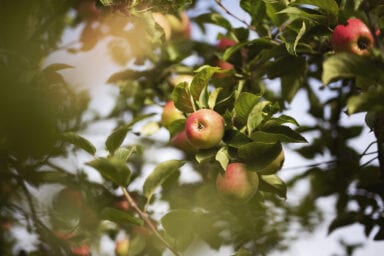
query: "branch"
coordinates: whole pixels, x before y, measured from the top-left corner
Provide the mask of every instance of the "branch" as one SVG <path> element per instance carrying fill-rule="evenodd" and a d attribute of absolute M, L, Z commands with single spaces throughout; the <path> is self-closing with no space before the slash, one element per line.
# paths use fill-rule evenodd
<path fill-rule="evenodd" d="M 215 1 L 221 9 L 223 9 L 224 12 L 235 19 L 242 23 L 249 29 L 253 31 L 255 31 L 255 28 L 251 25 L 245 21 L 245 20 L 238 17 L 228 10 L 221 2 L 221 0 L 215 0 Z"/>
<path fill-rule="evenodd" d="M 147 213 L 142 211 L 138 206 L 135 201 L 130 195 L 126 188 L 125 187 L 121 187 L 125 197 L 134 210 L 138 213 L 140 217 L 148 226 L 151 230 L 158 238 L 164 245 L 172 251 L 174 255 L 179 256 L 181 256 L 181 254 L 168 243 L 153 224 Z"/>

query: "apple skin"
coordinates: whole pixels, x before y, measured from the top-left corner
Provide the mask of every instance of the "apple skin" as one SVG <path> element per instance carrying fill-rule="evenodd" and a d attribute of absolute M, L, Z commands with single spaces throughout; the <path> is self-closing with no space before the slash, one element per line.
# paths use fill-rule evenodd
<path fill-rule="evenodd" d="M 175 121 L 181 119 L 185 119 L 185 117 L 182 112 L 175 107 L 174 102 L 175 101 L 169 101 L 164 105 L 163 110 L 161 117 L 161 123 L 164 127 L 168 127 Z"/>
<path fill-rule="evenodd" d="M 192 145 L 187 136 L 185 130 L 184 130 L 173 136 L 173 137 L 171 140 L 171 144 L 175 147 L 185 152 L 185 153 L 192 154 L 197 152 L 198 150 Z"/>
<path fill-rule="evenodd" d="M 225 127 L 225 123 L 223 118 L 220 114 L 213 110 L 209 109 L 201 109 L 189 115 L 186 121 L 185 130 L 187 137 L 193 146 L 199 149 L 206 149 L 211 148 L 217 145 L 222 139 L 224 135 Z"/>
<path fill-rule="evenodd" d="M 117 240 L 115 243 L 115 255 L 118 256 L 128 256 L 129 254 L 129 248 L 130 242 L 128 238 L 122 238 L 124 239 Z"/>
<path fill-rule="evenodd" d="M 234 40 L 227 38 L 224 37 L 220 39 L 216 46 L 216 48 L 220 51 L 225 51 L 227 48 L 232 46 L 236 44 L 236 40 L 235 42 Z M 234 66 L 230 63 L 221 59 L 218 59 L 217 62 L 217 66 L 224 70 L 230 70 L 234 69 Z M 216 73 L 215 76 L 217 78 L 223 78 L 227 76 L 227 74 Z"/>
<path fill-rule="evenodd" d="M 170 14 L 166 15 L 166 17 L 168 21 L 172 31 L 172 35 L 178 36 L 186 38 L 190 38 L 191 34 L 191 23 L 189 18 L 186 12 L 182 11 L 179 15 L 181 16 L 179 17 Z"/>
<path fill-rule="evenodd" d="M 170 24 L 168 20 L 165 15 L 159 12 L 154 12 L 153 11 L 152 16 L 154 20 L 163 30 L 165 38 L 168 41 L 171 37 L 172 33 L 172 29 Z"/>
<path fill-rule="evenodd" d="M 284 150 L 282 149 L 276 158 L 269 164 L 261 170 L 258 171 L 259 174 L 264 175 L 269 175 L 274 174 L 281 169 L 284 163 L 285 159 L 285 157 Z"/>
<path fill-rule="evenodd" d="M 73 255 L 80 256 L 90 256 L 91 254 L 91 253 L 90 249 L 88 245 L 79 245 L 79 246 L 71 248 L 71 251 Z"/>
<path fill-rule="evenodd" d="M 332 34 L 331 43 L 333 48 L 335 52 L 348 52 L 363 56 L 364 55 L 368 55 L 370 50 L 373 46 L 374 40 L 373 36 L 370 30 L 366 25 L 366 24 L 359 19 L 355 18 L 351 18 L 347 20 L 347 25 L 340 24 L 335 27 Z"/>
<path fill-rule="evenodd" d="M 219 194 L 222 200 L 226 203 L 230 205 L 241 205 L 246 203 L 254 196 L 257 191 L 259 187 L 259 177 L 256 171 L 250 171 L 244 163 L 235 162 L 229 164 L 226 169 L 224 177 L 219 173 L 216 179 L 216 187 Z"/>

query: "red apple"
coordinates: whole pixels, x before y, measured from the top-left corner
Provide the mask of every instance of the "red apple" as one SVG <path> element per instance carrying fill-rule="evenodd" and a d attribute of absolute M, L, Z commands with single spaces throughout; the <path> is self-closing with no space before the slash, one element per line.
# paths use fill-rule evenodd
<path fill-rule="evenodd" d="M 124 239 L 117 240 L 115 243 L 115 255 L 118 256 L 128 256 L 129 254 L 129 246 L 130 242 L 128 238 L 122 238 Z"/>
<path fill-rule="evenodd" d="M 225 127 L 225 123 L 223 117 L 218 113 L 213 110 L 209 109 L 201 109 L 189 115 L 186 121 L 185 129 L 187 137 L 193 146 L 200 149 L 206 149 L 211 148 L 217 145 L 222 139 L 224 135 Z"/>
<path fill-rule="evenodd" d="M 348 52 L 353 53 L 359 55 L 367 55 L 373 46 L 374 40 L 373 36 L 370 30 L 366 25 L 366 24 L 359 19 L 355 18 L 350 18 L 345 25 L 341 24 L 336 26 L 332 34 L 331 43 L 333 48 L 335 52 Z"/>
<path fill-rule="evenodd" d="M 227 38 L 223 37 L 224 38 L 219 39 L 219 41 L 217 45 L 217 48 L 221 51 L 223 51 L 229 47 L 235 45 L 236 43 L 237 42 L 232 39 Z"/>
<path fill-rule="evenodd" d="M 90 249 L 88 245 L 78 245 L 80 246 L 73 247 L 72 246 L 71 251 L 74 255 L 79 256 L 90 256 L 91 254 L 91 253 Z"/>
<path fill-rule="evenodd" d="M 179 17 L 171 14 L 166 15 L 166 17 L 170 25 L 172 31 L 172 35 L 179 36 L 187 38 L 190 38 L 191 31 L 191 27 L 190 20 L 186 12 L 182 11 L 179 15 Z"/>
<path fill-rule="evenodd" d="M 255 171 L 249 170 L 245 164 L 235 162 L 237 163 L 231 163 L 227 166 L 224 177 L 219 173 L 216 180 L 216 187 L 219 194 L 223 201 L 231 205 L 239 205 L 247 203 L 254 195 L 257 191 L 259 186 L 259 179 L 258 175 Z"/>
<path fill-rule="evenodd" d="M 175 101 L 169 101 L 164 105 L 162 114 L 161 118 L 161 122 L 164 127 L 168 127 L 175 121 L 181 119 L 185 119 L 185 117 L 182 112 L 175 107 L 174 102 Z"/>
<path fill-rule="evenodd" d="M 283 149 L 282 149 L 276 158 L 269 164 L 261 170 L 258 171 L 259 174 L 266 175 L 274 174 L 279 170 L 282 168 L 285 158 L 284 152 Z"/>
<path fill-rule="evenodd" d="M 197 149 L 192 145 L 187 136 L 185 130 L 183 130 L 175 135 L 171 140 L 171 144 L 175 147 L 185 152 L 186 153 L 192 154 L 197 152 Z"/>

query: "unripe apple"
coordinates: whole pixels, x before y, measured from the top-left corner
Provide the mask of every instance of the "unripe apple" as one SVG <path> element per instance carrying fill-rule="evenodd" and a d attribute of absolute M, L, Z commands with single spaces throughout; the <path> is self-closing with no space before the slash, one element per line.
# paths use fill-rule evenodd
<path fill-rule="evenodd" d="M 192 145 L 187 136 L 185 130 L 183 130 L 175 135 L 171 140 L 171 144 L 175 147 L 185 152 L 190 154 L 198 152 L 197 151 L 197 149 Z"/>
<path fill-rule="evenodd" d="M 191 32 L 191 27 L 190 20 L 186 12 L 184 11 L 179 14 L 180 17 L 175 16 L 170 14 L 166 15 L 166 17 L 170 25 L 172 31 L 172 35 L 181 36 L 181 37 L 190 38 Z"/>
<path fill-rule="evenodd" d="M 279 170 L 281 169 L 284 163 L 285 157 L 283 149 L 282 149 L 275 159 L 269 164 L 257 173 L 264 175 L 267 175 L 274 174 Z"/>
<path fill-rule="evenodd" d="M 175 107 L 174 102 L 175 101 L 169 101 L 164 105 L 162 114 L 161 118 L 161 122 L 164 127 L 168 127 L 175 121 L 181 119 L 185 119 L 185 117 L 182 112 Z"/>
<path fill-rule="evenodd" d="M 124 239 L 117 240 L 115 244 L 115 255 L 118 256 L 128 256 L 129 254 L 129 246 L 130 242 L 128 238 L 122 238 Z"/>
<path fill-rule="evenodd" d="M 355 18 L 350 18 L 345 25 L 341 24 L 336 26 L 332 34 L 331 43 L 333 48 L 335 52 L 348 52 L 353 53 L 359 55 L 367 55 L 373 46 L 374 40 L 373 36 L 370 30 L 366 25 L 366 24 L 359 19 Z"/>
<path fill-rule="evenodd" d="M 239 205 L 247 203 L 255 194 L 257 192 L 259 185 L 259 177 L 256 171 L 249 170 L 245 164 L 236 162 L 235 163 L 231 163 L 227 166 L 224 177 L 219 173 L 216 180 L 216 187 L 219 194 L 223 201 L 231 205 Z"/>
<path fill-rule="evenodd" d="M 187 117 L 185 128 L 186 134 L 191 144 L 197 148 L 202 149 L 206 149 L 211 148 L 217 145 L 222 139 L 224 135 L 225 127 L 225 123 L 223 118 L 220 114 L 213 110 L 209 109 L 201 109 L 195 112 L 194 112 Z"/>
<path fill-rule="evenodd" d="M 171 26 L 168 20 L 165 15 L 159 12 L 154 12 L 153 11 L 152 16 L 154 20 L 163 30 L 166 40 L 169 40 L 171 37 L 172 31 Z"/>

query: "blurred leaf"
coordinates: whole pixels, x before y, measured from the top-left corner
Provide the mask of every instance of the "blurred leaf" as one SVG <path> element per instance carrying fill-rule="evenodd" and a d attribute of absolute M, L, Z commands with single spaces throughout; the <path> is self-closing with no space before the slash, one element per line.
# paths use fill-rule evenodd
<path fill-rule="evenodd" d="M 114 152 L 113 157 L 120 159 L 124 161 L 127 161 L 129 158 L 131 156 L 138 151 L 138 146 L 134 145 L 126 148 L 119 148 Z"/>
<path fill-rule="evenodd" d="M 153 194 L 160 185 L 169 177 L 181 167 L 186 163 L 184 161 L 176 160 L 168 160 L 157 165 L 155 169 L 152 172 L 146 179 L 143 186 L 143 193 L 147 200 L 149 202 Z"/>
<path fill-rule="evenodd" d="M 260 190 L 268 192 L 275 193 L 279 196 L 286 199 L 287 187 L 283 180 L 276 175 L 261 175 L 260 178 Z"/>
<path fill-rule="evenodd" d="M 347 113 L 349 114 L 353 114 L 359 112 L 371 111 L 376 112 L 380 112 L 384 110 L 384 105 L 382 104 L 382 100 L 384 96 L 384 87 L 382 86 L 374 86 L 376 87 L 372 87 L 368 90 L 358 95 L 349 97 L 348 101 L 347 102 Z"/>
<path fill-rule="evenodd" d="M 264 168 L 274 160 L 278 156 L 282 149 L 280 142 L 262 142 L 256 141 L 258 142 L 254 142 L 248 143 L 243 145 L 238 148 L 238 155 L 241 160 L 246 162 L 246 163 L 251 165 L 254 169 L 258 170 L 262 170 Z"/>
<path fill-rule="evenodd" d="M 223 140 L 229 146 L 237 148 L 247 143 L 251 142 L 251 140 L 244 134 L 237 130 L 227 130 L 225 133 Z"/>
<path fill-rule="evenodd" d="M 194 76 L 190 86 L 190 93 L 193 98 L 197 101 L 200 101 L 202 93 L 207 89 L 209 82 L 209 81 L 214 73 L 220 71 L 220 68 L 206 65 L 204 65 L 199 68 Z"/>
<path fill-rule="evenodd" d="M 252 133 L 252 138 L 256 138 L 260 136 L 272 137 L 279 138 L 280 142 L 300 143 L 307 142 L 307 140 L 302 136 L 298 133 L 287 126 L 281 125 L 276 126 L 274 125 L 275 126 L 265 127 L 262 131 L 258 131 L 253 134 Z"/>
<path fill-rule="evenodd" d="M 251 253 L 247 250 L 244 248 L 240 248 L 236 253 L 234 256 L 251 256 Z"/>
<path fill-rule="evenodd" d="M 359 76 L 364 77 L 370 79 L 379 83 L 384 83 L 384 75 L 382 71 L 384 65 L 381 63 L 376 63 L 370 60 L 369 58 L 349 53 L 338 53 L 326 59 L 323 63 L 322 82 L 326 85 L 335 80 L 340 79 L 354 78 Z"/>
<path fill-rule="evenodd" d="M 107 148 L 109 152 L 113 154 L 116 149 L 120 147 L 124 140 L 129 130 L 130 131 L 132 127 L 132 126 L 141 121 L 147 118 L 151 117 L 156 114 L 151 113 L 151 114 L 142 115 L 135 117 L 132 121 L 127 124 L 122 125 L 116 128 L 108 137 L 106 141 L 106 148 Z"/>
<path fill-rule="evenodd" d="M 54 72 L 59 71 L 65 69 L 73 68 L 75 67 L 64 63 L 54 63 L 49 65 L 43 69 L 43 72 Z"/>
<path fill-rule="evenodd" d="M 97 158 L 87 163 L 87 165 L 88 165 L 94 168 L 99 171 L 100 174 L 107 180 L 114 182 L 116 185 L 125 187 L 129 184 L 131 173 L 131 172 L 127 164 L 124 160 L 113 157 L 109 158 Z"/>
<path fill-rule="evenodd" d="M 221 147 L 217 152 L 216 157 L 215 155 L 215 160 L 218 161 L 223 169 L 224 170 L 225 170 L 230 160 L 229 157 L 228 149 L 225 147 Z"/>
<path fill-rule="evenodd" d="M 321 23 L 325 23 L 328 22 L 327 17 L 323 15 L 321 15 L 307 11 L 304 9 L 299 8 L 291 6 L 289 6 L 278 13 L 283 13 L 288 14 L 291 21 L 293 21 L 297 19 L 304 20 L 304 19 Z"/>
<path fill-rule="evenodd" d="M 201 15 L 200 15 L 195 18 L 196 22 L 200 25 L 201 24 L 206 24 L 204 23 L 212 24 L 218 26 L 220 26 L 228 30 L 228 31 L 231 30 L 231 23 L 227 20 L 221 15 L 217 13 L 205 13 Z M 205 31 L 204 25 L 199 27 L 204 31 Z"/>
<path fill-rule="evenodd" d="M 134 217 L 125 211 L 114 208 L 111 208 L 107 207 L 102 210 L 99 216 L 103 219 L 118 223 L 119 224 L 131 224 L 143 226 L 144 222 L 142 219 Z"/>
<path fill-rule="evenodd" d="M 329 227 L 328 228 L 328 234 L 330 234 L 335 230 L 339 228 L 353 224 L 357 222 L 358 222 L 361 217 L 361 214 L 356 212 L 347 212 L 345 213 L 339 214 L 331 223 Z"/>
<path fill-rule="evenodd" d="M 159 123 L 154 121 L 153 122 L 149 122 L 144 125 L 141 129 L 140 134 L 144 136 L 150 136 L 156 133 L 160 128 Z"/>
<path fill-rule="evenodd" d="M 208 100 L 208 106 L 210 109 L 214 109 L 214 108 L 216 104 L 217 99 L 220 92 L 223 88 L 222 87 L 218 87 L 220 88 L 216 88 L 213 92 L 210 93 Z"/>
<path fill-rule="evenodd" d="M 92 155 L 94 155 L 96 151 L 96 149 L 94 145 L 86 139 L 79 135 L 73 132 L 65 132 L 67 133 L 63 133 L 62 136 L 63 140 L 72 144 L 84 150 Z"/>
<path fill-rule="evenodd" d="M 325 13 L 329 14 L 335 17 L 336 17 L 339 11 L 339 8 L 337 2 L 334 0 L 298 0 L 294 2 L 293 1 L 292 5 L 311 5 L 319 7 L 319 11 Z"/>
<path fill-rule="evenodd" d="M 271 118 L 270 120 L 274 122 L 279 125 L 287 123 L 293 124 L 297 126 L 299 126 L 299 125 L 295 118 L 291 117 L 292 116 L 285 115 L 283 114 L 276 118 Z"/>

